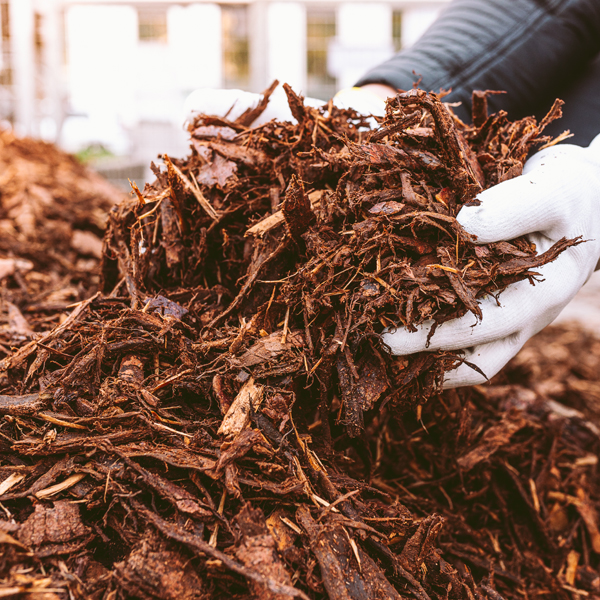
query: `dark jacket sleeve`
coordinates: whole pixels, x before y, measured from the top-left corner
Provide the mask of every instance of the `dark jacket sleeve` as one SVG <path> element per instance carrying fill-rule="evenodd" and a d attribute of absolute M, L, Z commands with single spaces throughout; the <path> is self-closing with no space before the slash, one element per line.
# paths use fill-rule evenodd
<path fill-rule="evenodd" d="M 600 51 L 600 0 L 454 0 L 413 47 L 400 52 L 365 75 L 357 84 L 384 83 L 399 89 L 410 89 L 420 77 L 419 87 L 430 90 L 453 89 L 446 101 L 463 103 L 457 112 L 464 119 L 470 119 L 470 96 L 474 89 L 506 90 L 507 94 L 490 96 L 490 109 L 506 109 L 512 119 L 531 114 L 539 115 L 549 108 L 554 98 L 568 95 L 570 104 L 580 102 L 586 109 L 586 115 L 582 115 L 577 106 L 566 107 L 566 117 L 556 127 L 573 129 L 578 143 L 584 143 L 600 132 L 600 70 L 593 67 L 593 61 Z M 574 120 L 572 125 L 568 117 L 572 112 Z"/>
<path fill-rule="evenodd" d="M 586 146 L 600 133 L 600 54 L 594 61 L 586 66 L 585 70 L 572 82 L 562 89 L 556 91 L 556 95 L 565 101 L 562 118 L 550 124 L 544 133 L 556 135 L 567 129 L 574 135 L 565 142 Z M 539 107 L 534 113 L 540 117 L 548 108 L 548 101 Z"/>

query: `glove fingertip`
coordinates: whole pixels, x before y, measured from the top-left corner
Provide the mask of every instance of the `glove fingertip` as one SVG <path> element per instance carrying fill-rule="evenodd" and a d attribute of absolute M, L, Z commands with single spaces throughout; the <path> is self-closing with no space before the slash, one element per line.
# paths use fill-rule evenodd
<path fill-rule="evenodd" d="M 418 334 L 420 332 L 412 333 L 404 329 L 399 329 L 392 331 L 388 331 L 381 334 L 381 338 L 384 345 L 388 347 L 392 355 L 400 356 L 409 355 L 423 350 L 426 341 L 424 336 Z"/>
<path fill-rule="evenodd" d="M 527 176 L 520 176 L 513 179 L 502 182 L 478 194 L 477 198 L 481 203 L 476 206 L 463 206 L 457 216 L 457 220 L 466 231 L 477 238 L 477 243 L 483 244 L 513 239 L 517 237 L 540 229 L 540 226 L 545 224 L 548 218 L 548 214 L 541 211 L 541 205 L 546 196 L 538 182 Z"/>
<path fill-rule="evenodd" d="M 464 206 L 457 215 L 457 220 L 466 232 L 475 237 L 475 243 L 480 244 L 492 243 L 504 239 L 504 228 L 499 226 L 498 219 L 494 217 L 496 211 L 492 211 L 484 209 L 480 206 Z"/>
<path fill-rule="evenodd" d="M 449 389 L 468 386 L 481 385 L 487 382 L 488 380 L 485 376 L 475 370 L 464 364 L 455 369 L 447 372 L 444 376 L 443 389 Z"/>

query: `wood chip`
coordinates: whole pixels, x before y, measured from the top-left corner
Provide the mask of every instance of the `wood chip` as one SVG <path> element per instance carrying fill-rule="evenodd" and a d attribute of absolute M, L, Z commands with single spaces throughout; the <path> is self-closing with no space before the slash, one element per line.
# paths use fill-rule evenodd
<path fill-rule="evenodd" d="M 45 499 L 54 496 L 63 491 L 70 488 L 80 481 L 86 477 L 86 473 L 78 473 L 69 477 L 62 482 L 59 483 L 39 491 L 34 494 L 39 499 Z"/>

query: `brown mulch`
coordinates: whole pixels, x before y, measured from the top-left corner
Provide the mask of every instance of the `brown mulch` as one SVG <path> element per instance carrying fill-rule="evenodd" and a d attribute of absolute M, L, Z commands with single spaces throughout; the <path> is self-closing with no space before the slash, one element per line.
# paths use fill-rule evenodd
<path fill-rule="evenodd" d="M 545 330 L 489 385 L 441 393 L 442 373 L 463 361 L 460 354 L 436 352 L 407 357 L 390 357 L 378 336 L 385 328 L 443 321 L 471 312 L 481 318 L 476 300 L 523 278 L 536 282 L 535 269 L 580 240 L 563 240 L 541 257 L 526 239 L 476 247 L 454 217 L 480 190 L 519 174 L 529 150 L 552 141 L 541 133 L 546 123 L 560 113 L 559 102 L 540 125 L 531 118 L 512 123 L 502 114 L 487 116 L 484 93 L 475 94 L 474 126 L 458 121 L 436 95 L 414 90 L 389 101 L 386 116 L 375 131 L 353 111 L 310 109 L 287 87 L 296 124 L 272 122 L 250 130 L 256 111 L 233 122 L 201 114 L 190 127 L 191 155 L 179 161 L 165 156 L 154 183 L 112 209 L 104 244 L 101 291 L 90 286 L 67 317 L 63 306 L 48 313 L 58 320 L 39 335 L 21 340 L 0 364 L 0 597 L 91 598 L 328 598 L 332 600 L 391 598 L 442 599 L 600 598 L 598 373 L 600 342 L 576 330 Z M 10 273 L 7 288 L 19 284 Z"/>
<path fill-rule="evenodd" d="M 10 349 L 28 341 L 33 333 L 53 329 L 70 310 L 69 305 L 87 298 L 99 288 L 98 266 L 102 255 L 102 241 L 108 213 L 113 206 L 124 200 L 125 196 L 101 177 L 55 146 L 38 140 L 17 137 L 10 131 L 0 130 L 0 349 L 6 354 Z"/>

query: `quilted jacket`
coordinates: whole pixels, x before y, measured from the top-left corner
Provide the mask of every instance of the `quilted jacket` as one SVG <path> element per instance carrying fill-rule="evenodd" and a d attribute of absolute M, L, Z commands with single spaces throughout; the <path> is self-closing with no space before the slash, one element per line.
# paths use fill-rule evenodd
<path fill-rule="evenodd" d="M 506 94 L 490 96 L 489 103 L 492 110 L 505 109 L 512 120 L 532 113 L 541 118 L 557 96 L 565 100 L 564 118 L 552 125 L 553 134 L 569 128 L 575 135 L 570 142 L 586 146 L 600 131 L 600 0 L 454 0 L 413 47 L 400 52 L 368 73 L 356 84 L 385 83 L 399 89 L 410 89 L 419 78 L 419 87 L 430 90 L 452 89 L 445 101 L 463 103 L 456 110 L 461 118 L 469 120 L 471 92 L 476 89 L 505 90 Z"/>

